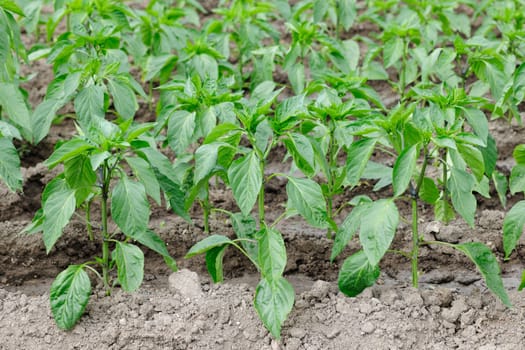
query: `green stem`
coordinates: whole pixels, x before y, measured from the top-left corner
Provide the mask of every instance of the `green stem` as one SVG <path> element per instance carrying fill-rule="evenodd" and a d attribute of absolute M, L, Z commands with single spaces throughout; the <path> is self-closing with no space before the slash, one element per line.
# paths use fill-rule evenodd
<path fill-rule="evenodd" d="M 418 218 L 418 202 L 419 194 L 424 178 L 428 161 L 428 154 L 427 145 L 424 148 L 423 162 L 420 174 L 415 188 L 412 189 L 412 201 L 412 249 L 410 255 L 411 255 L 412 275 L 412 284 L 414 288 L 418 288 L 418 276 L 419 278 L 418 269 L 418 261 L 420 241 L 419 239 Z"/>
<path fill-rule="evenodd" d="M 109 239 L 110 239 L 108 231 L 108 206 L 109 185 L 111 178 L 111 171 L 108 172 L 109 168 L 106 160 L 103 167 L 103 171 L 102 198 L 102 206 L 101 210 L 102 220 L 102 236 L 103 240 L 102 247 L 102 263 L 103 281 L 105 290 L 108 297 L 111 293 L 109 279 Z"/>
<path fill-rule="evenodd" d="M 327 176 L 328 193 L 325 196 L 327 204 L 327 211 L 329 222 L 334 221 L 333 204 L 333 194 L 335 190 L 335 186 L 336 176 L 335 170 L 337 165 L 337 152 L 335 151 L 336 147 L 334 134 L 335 132 L 335 124 L 331 119 L 330 124 L 330 139 L 328 151 L 329 163 L 329 168 Z M 333 239 L 332 229 L 329 227 L 327 230 L 327 239 Z"/>

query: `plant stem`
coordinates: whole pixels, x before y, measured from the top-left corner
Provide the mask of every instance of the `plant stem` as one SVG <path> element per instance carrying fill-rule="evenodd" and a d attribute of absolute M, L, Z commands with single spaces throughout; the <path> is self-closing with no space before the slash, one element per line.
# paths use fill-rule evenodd
<path fill-rule="evenodd" d="M 259 190 L 258 199 L 258 212 L 260 229 L 266 226 L 265 223 L 265 206 L 264 208 L 265 202 L 264 200 L 265 196 L 265 191 L 264 191 L 266 179 L 265 181 L 264 176 L 265 163 L 264 159 L 261 159 L 260 164 L 260 170 L 263 180 L 263 181 Z"/>
<path fill-rule="evenodd" d="M 101 210 L 102 220 L 102 237 L 103 241 L 102 246 L 102 263 L 103 281 L 105 290 L 108 297 L 111 293 L 109 281 L 109 239 L 110 239 L 108 231 L 108 206 L 109 185 L 111 178 L 111 171 L 108 172 L 109 168 L 106 160 L 103 167 L 103 171 L 102 198 L 102 206 Z"/>
<path fill-rule="evenodd" d="M 332 119 L 330 122 L 330 133 L 329 140 L 330 140 L 328 148 L 329 166 L 327 177 L 328 193 L 325 194 L 325 198 L 327 203 L 327 212 L 329 221 L 333 221 L 334 216 L 333 209 L 333 196 L 335 189 L 336 174 L 337 158 L 337 152 L 335 151 L 336 147 L 334 134 L 335 132 L 335 124 Z M 333 239 L 332 229 L 329 227 L 327 230 L 327 239 Z"/>
<path fill-rule="evenodd" d="M 423 162 L 421 170 L 417 182 L 415 189 L 411 185 L 412 209 L 412 249 L 410 253 L 411 257 L 412 273 L 412 284 L 414 288 L 418 288 L 418 259 L 420 242 L 419 238 L 418 219 L 418 202 L 419 194 L 424 178 L 428 161 L 428 153 L 427 146 L 425 146 L 423 152 Z"/>

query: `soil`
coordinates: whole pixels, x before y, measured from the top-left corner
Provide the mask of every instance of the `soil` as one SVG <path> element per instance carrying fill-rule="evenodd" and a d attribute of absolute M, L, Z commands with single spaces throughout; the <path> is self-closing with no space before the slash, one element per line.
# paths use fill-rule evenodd
<path fill-rule="evenodd" d="M 426 237 L 451 242 L 481 241 L 492 248 L 501 263 L 503 280 L 514 307 L 509 310 L 490 293 L 473 264 L 460 254 L 443 248 L 421 248 L 420 268 L 422 273 L 419 290 L 410 287 L 410 264 L 405 258 L 388 254 L 382 262 L 379 282 L 355 298 L 348 298 L 338 291 L 337 274 L 343 259 L 359 248 L 355 240 L 333 264 L 329 260 L 332 243 L 322 231 L 311 228 L 299 218 L 288 219 L 277 225 L 284 237 L 288 255 L 285 276 L 296 290 L 295 306 L 283 327 L 281 341 L 273 340 L 257 316 L 252 304 L 258 273 L 246 258 L 232 250 L 225 257 L 225 283 L 213 284 L 206 271 L 203 257 L 183 259 L 189 248 L 205 236 L 200 218 L 191 225 L 161 207 L 152 207 L 151 227 L 166 241 L 181 270 L 173 274 L 157 255 L 146 249 L 145 282 L 136 293 L 126 293 L 118 288 L 107 298 L 97 284 L 84 315 L 74 329 L 66 332 L 57 328 L 52 318 L 49 303 L 49 289 L 54 277 L 69 265 L 90 259 L 100 251 L 100 241 L 89 241 L 82 220 L 75 218 L 51 252 L 47 255 L 40 235 L 28 236 L 21 233 L 39 207 L 42 189 L 59 170 L 50 173 L 42 163 L 51 153 L 57 140 L 71 137 L 75 131 L 73 124 L 67 120 L 52 128 L 50 135 L 37 147 L 23 147 L 22 162 L 25 183 L 23 193 L 13 193 L 0 183 L 0 349 L 312 349 L 520 349 L 525 342 L 525 298 L 517 290 L 525 260 L 525 246 L 520 243 L 508 262 L 503 261 L 501 230 L 505 211 L 497 200 L 480 198 L 475 230 L 459 219 L 446 226 L 433 221 L 431 208 L 422 206 L 421 228 Z M 491 122 L 491 131 L 497 142 L 500 155 L 498 170 L 508 175 L 513 164 L 512 151 L 516 145 L 523 142 L 524 128 L 500 120 Z M 51 67 L 38 61 L 31 69 L 39 72 L 38 77 L 26 86 L 34 106 L 43 98 L 47 84 L 52 78 Z M 278 218 L 285 200 L 285 181 L 277 178 L 267 185 L 267 217 Z M 219 186 L 212 191 L 212 201 L 221 208 L 235 210 L 232 194 Z M 401 223 L 394 241 L 394 249 L 408 249 L 411 235 L 407 224 Z M 212 232 L 233 236 L 233 230 L 225 217 L 218 214 L 211 219 Z M 269 167 L 272 171 L 282 169 L 282 151 L 278 149 Z M 380 88 L 383 97 L 395 104 L 396 97 Z M 369 195 L 372 188 L 365 185 L 358 191 Z M 509 198 L 508 207 L 522 198 Z M 401 210 L 405 218 L 410 216 L 408 207 Z M 192 217 L 199 218 L 199 209 L 195 208 Z"/>

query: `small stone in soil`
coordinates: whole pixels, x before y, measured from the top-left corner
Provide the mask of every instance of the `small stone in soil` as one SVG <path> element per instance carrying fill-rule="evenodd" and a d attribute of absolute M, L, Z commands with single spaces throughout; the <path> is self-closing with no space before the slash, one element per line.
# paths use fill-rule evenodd
<path fill-rule="evenodd" d="M 365 334 L 369 334 L 373 332 L 376 328 L 373 323 L 369 322 L 365 322 L 361 328 L 361 331 Z"/>
<path fill-rule="evenodd" d="M 186 269 L 183 269 L 171 274 L 168 281 L 170 289 L 180 294 L 182 297 L 192 299 L 199 299 L 202 295 L 202 291 L 197 273 L 191 271 Z"/>

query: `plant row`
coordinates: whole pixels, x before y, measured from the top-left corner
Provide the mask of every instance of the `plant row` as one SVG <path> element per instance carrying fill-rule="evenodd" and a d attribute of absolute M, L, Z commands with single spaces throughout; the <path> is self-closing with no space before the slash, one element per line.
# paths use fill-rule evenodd
<path fill-rule="evenodd" d="M 178 269 L 163 240 L 149 228 L 150 203 L 167 206 L 190 223 L 189 210 L 195 205 L 202 206 L 204 230 L 211 235 L 191 248 L 186 257 L 203 254 L 213 281 L 223 281 L 223 257 L 228 246 L 239 250 L 255 265 L 261 276 L 253 303 L 264 325 L 276 339 L 294 303 L 294 290 L 283 275 L 286 264 L 286 247 L 277 223 L 297 215 L 333 240 L 332 262 L 357 235 L 361 248 L 343 261 L 338 281 L 341 292 L 354 297 L 376 282 L 380 274 L 380 262 L 386 253 L 402 254 L 411 262 L 413 286 L 418 287 L 420 247 L 436 244 L 460 251 L 474 262 L 491 290 L 505 305 L 510 306 L 496 257 L 487 246 L 478 242 L 454 243 L 424 240 L 418 226 L 421 207 L 432 207 L 437 220 L 448 223 L 458 215 L 474 228 L 478 198 L 497 194 L 505 207 L 508 190 L 513 194 L 525 191 L 525 145 L 518 146 L 513 153 L 517 163 L 508 178 L 497 170 L 498 151 L 487 119 L 503 117 L 520 121 L 520 106 L 525 96 L 525 45 L 523 28 L 525 5 L 524 1 L 401 1 L 305 0 L 292 5 L 279 0 L 265 2 L 244 0 L 221 1 L 211 13 L 195 1 L 151 1 L 144 7 L 134 3 L 88 0 L 25 1 L 0 0 L 0 177 L 13 191 L 23 188 L 17 145 L 43 141 L 53 124 L 72 118 L 78 130 L 72 139 L 59 141 L 45 165 L 62 169 L 42 192 L 42 206 L 25 232 L 41 233 L 48 254 L 75 213 L 85 213 L 86 234 L 101 241 L 102 254 L 90 261 L 71 266 L 58 275 L 51 288 L 51 308 L 58 327 L 71 329 L 82 315 L 91 294 L 90 274 L 101 278 L 107 294 L 117 285 L 130 293 L 142 284 L 145 257 L 137 242 L 159 253 L 173 270 Z M 39 77 L 21 75 L 21 65 L 45 58 L 55 73 L 42 102 L 33 108 L 22 85 Z M 502 229 L 506 260 L 515 248 L 525 225 L 525 202 L 519 202 L 509 211 Z M 265 211 L 265 186 L 278 176 L 286 179 L 287 202 L 277 220 L 268 220 Z M 403 213 L 411 224 L 412 246 L 409 251 L 390 250 Z M 209 194 L 218 185 L 230 188 L 239 211 L 234 213 L 214 205 Z M 210 233 L 209 218 L 212 213 L 230 217 L 235 237 Z M 267 166 L 278 148 L 284 148 L 291 168 L 281 173 L 271 172 Z M 373 181 L 377 196 L 351 195 L 365 181 Z M 21 39 L 21 29 L 35 43 L 28 49 Z M 411 213 L 399 212 L 399 203 L 410 203 Z M 152 123 L 138 112 L 156 115 Z M 382 87 L 381 96 L 373 87 Z"/>

